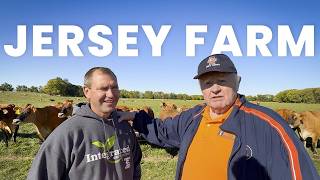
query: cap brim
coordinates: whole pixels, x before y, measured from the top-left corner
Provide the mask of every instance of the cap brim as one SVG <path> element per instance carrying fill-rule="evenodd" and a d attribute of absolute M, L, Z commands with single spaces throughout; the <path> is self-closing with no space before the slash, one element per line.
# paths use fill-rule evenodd
<path fill-rule="evenodd" d="M 207 71 L 209 72 L 204 72 L 195 76 L 193 79 L 198 79 L 205 74 L 209 73 L 210 72 L 219 72 L 217 71 Z"/>
<path fill-rule="evenodd" d="M 215 72 L 228 73 L 236 73 L 237 75 L 237 72 L 232 72 L 234 71 L 230 72 L 226 71 L 220 71 L 216 70 L 214 71 L 210 71 L 204 72 L 193 77 L 195 78 L 192 79 L 198 79 L 202 76 L 208 73 Z"/>

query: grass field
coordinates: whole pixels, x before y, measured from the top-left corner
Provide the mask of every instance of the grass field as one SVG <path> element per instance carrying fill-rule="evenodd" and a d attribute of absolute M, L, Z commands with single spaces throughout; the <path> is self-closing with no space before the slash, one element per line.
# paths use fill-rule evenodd
<path fill-rule="evenodd" d="M 36 135 L 34 126 L 30 124 L 22 124 L 20 127 L 17 139 L 17 144 L 10 141 L 8 149 L 6 148 L 4 142 L 0 142 L 0 179 L 13 180 L 21 180 L 25 179 L 33 159 L 39 148 L 39 141 Z M 142 179 L 164 179 L 162 180 L 174 179 L 177 157 L 173 157 L 163 149 L 156 148 L 146 144 L 142 144 L 141 147 L 143 152 L 142 165 Z M 23 106 L 28 103 L 31 103 L 37 107 L 41 107 L 54 104 L 59 101 L 63 101 L 65 99 L 72 99 L 76 102 L 80 102 L 84 101 L 84 98 L 69 98 L 57 96 L 50 96 L 45 94 L 20 92 L 19 93 L 11 92 L 0 92 L 0 104 L 11 103 L 15 104 L 19 106 Z M 121 99 L 118 105 L 126 105 L 132 107 L 141 107 L 146 105 L 151 106 L 154 111 L 156 116 L 158 116 L 162 100 L 136 99 Z M 320 111 L 320 104 L 301 104 L 279 103 L 262 103 L 262 105 L 275 109 L 278 108 L 288 108 L 297 111 L 311 110 Z M 167 100 L 165 100 L 177 104 L 178 106 L 185 105 L 189 107 L 193 106 L 202 102 L 202 101 Z M 320 160 L 313 158 L 313 160 L 319 172 L 320 172 Z M 3 138 L 1 133 L 0 138 Z"/>

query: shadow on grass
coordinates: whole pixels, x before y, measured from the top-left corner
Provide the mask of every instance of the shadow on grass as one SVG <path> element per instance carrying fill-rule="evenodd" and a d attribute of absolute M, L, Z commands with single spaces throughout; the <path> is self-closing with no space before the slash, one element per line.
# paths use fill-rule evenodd
<path fill-rule="evenodd" d="M 171 155 L 172 159 L 173 158 L 178 154 L 179 150 L 178 148 L 163 148 L 163 147 L 148 143 L 147 141 L 142 138 L 138 138 L 138 141 L 140 145 L 145 145 L 149 144 L 151 147 L 152 148 L 161 149 L 165 149 L 166 152 Z"/>
<path fill-rule="evenodd" d="M 38 139 L 38 137 L 37 133 L 33 132 L 35 133 L 19 133 L 18 132 L 17 137 L 22 138 L 34 138 Z"/>

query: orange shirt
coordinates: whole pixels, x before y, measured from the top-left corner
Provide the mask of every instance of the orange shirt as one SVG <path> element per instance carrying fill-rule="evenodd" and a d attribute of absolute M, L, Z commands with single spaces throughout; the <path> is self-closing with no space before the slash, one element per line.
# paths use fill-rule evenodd
<path fill-rule="evenodd" d="M 202 180 L 213 179 L 222 180 L 227 179 L 227 168 L 230 155 L 233 146 L 234 140 L 234 135 L 224 132 L 223 135 L 219 135 L 220 129 L 219 127 L 229 115 L 233 109 L 231 108 L 225 113 L 215 119 L 211 119 L 210 114 L 210 110 L 208 106 L 207 106 L 202 114 L 203 116 L 197 131 L 188 150 L 182 173 L 182 180 L 194 180 L 198 179 Z"/>

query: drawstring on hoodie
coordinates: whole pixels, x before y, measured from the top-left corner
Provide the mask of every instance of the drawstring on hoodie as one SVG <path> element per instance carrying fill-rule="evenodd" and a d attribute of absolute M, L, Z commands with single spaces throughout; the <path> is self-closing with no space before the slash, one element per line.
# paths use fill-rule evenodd
<path fill-rule="evenodd" d="M 119 147 L 117 132 L 114 121 L 114 118 L 110 118 L 105 120 L 110 121 L 111 119 L 111 123 L 112 122 L 115 134 L 115 138 L 118 145 Z M 107 140 L 106 129 L 105 123 L 103 118 L 99 119 L 102 121 L 104 130 L 104 134 L 105 142 Z M 102 148 L 104 148 L 104 152 L 106 152 L 105 146 Z M 113 114 L 112 115 L 113 117 Z"/>

